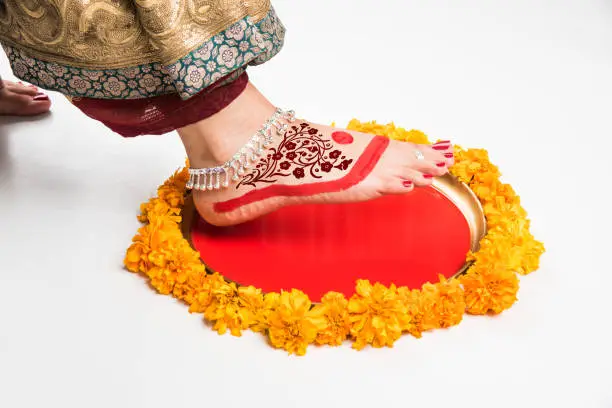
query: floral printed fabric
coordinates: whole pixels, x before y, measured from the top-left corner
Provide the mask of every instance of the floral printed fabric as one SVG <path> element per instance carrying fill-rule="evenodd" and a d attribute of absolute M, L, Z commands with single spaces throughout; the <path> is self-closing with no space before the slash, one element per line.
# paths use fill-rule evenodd
<path fill-rule="evenodd" d="M 182 99 L 187 99 L 224 77 L 235 71 L 239 74 L 246 65 L 259 65 L 269 60 L 279 52 L 283 45 L 285 29 L 272 8 L 267 16 L 257 23 L 253 23 L 250 17 L 246 17 L 210 39 L 200 47 L 171 65 L 166 66 L 156 63 L 118 69 L 98 70 L 72 67 L 43 61 L 30 56 L 24 51 L 8 45 L 4 46 L 15 76 L 30 83 L 71 96 L 105 99 L 132 99 L 152 97 L 176 92 Z"/>

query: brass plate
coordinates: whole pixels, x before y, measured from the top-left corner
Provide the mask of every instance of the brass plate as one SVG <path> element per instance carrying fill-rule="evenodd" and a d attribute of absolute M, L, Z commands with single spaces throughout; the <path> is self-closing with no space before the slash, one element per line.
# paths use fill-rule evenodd
<path fill-rule="evenodd" d="M 481 239 L 485 236 L 487 228 L 483 209 L 480 202 L 474 193 L 466 184 L 461 182 L 454 176 L 447 174 L 447 175 L 435 178 L 432 187 L 443 195 L 457 207 L 466 219 L 470 232 L 470 250 L 474 252 L 478 251 Z M 191 239 L 191 231 L 195 220 L 198 215 L 193 200 L 192 193 L 186 195 L 184 207 L 182 213 L 182 221 L 181 228 L 183 235 L 194 249 L 196 249 Z M 453 276 L 458 276 L 469 268 L 470 264 L 466 262 L 458 272 Z M 207 270 L 211 273 L 216 272 L 207 266 Z"/>

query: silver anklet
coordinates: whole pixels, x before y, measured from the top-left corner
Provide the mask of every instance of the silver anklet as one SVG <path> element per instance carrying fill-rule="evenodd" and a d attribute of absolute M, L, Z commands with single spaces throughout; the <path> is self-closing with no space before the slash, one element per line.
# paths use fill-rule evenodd
<path fill-rule="evenodd" d="M 274 134 L 283 138 L 289 126 L 281 121 L 285 120 L 290 123 L 295 120 L 295 112 L 277 109 L 271 118 L 266 121 L 262 128 L 258 130 L 256 134 L 252 136 L 248 143 L 228 161 L 222 165 L 216 167 L 195 169 L 189 169 L 189 180 L 186 185 L 187 189 L 204 191 L 217 190 L 228 187 L 231 181 L 238 181 L 240 177 L 244 175 L 249 167 L 253 164 L 257 162 L 264 152 L 263 149 L 268 147 L 274 143 Z"/>

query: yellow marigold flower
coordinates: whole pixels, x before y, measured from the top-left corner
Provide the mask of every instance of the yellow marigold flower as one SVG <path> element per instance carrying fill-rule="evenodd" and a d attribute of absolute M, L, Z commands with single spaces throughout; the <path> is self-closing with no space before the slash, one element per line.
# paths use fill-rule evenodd
<path fill-rule="evenodd" d="M 438 327 L 438 323 L 433 314 L 433 306 L 437 298 L 437 297 L 428 292 L 423 292 L 416 289 L 411 290 L 406 287 L 398 287 L 398 293 L 402 300 L 407 306 L 408 315 L 410 316 L 410 324 L 406 330 L 410 334 L 417 338 L 422 338 L 422 332 Z"/>
<path fill-rule="evenodd" d="M 186 295 L 191 291 L 188 285 L 191 275 L 205 275 L 205 267 L 200 261 L 198 253 L 192 249 L 186 240 L 182 240 L 173 245 L 172 250 L 165 249 L 160 257 L 162 260 L 151 263 L 162 268 L 166 271 L 163 275 L 154 277 L 158 281 L 164 280 L 164 284 L 154 282 L 150 274 L 146 274 L 152 279 L 151 284 L 156 288 L 159 286 L 164 288 L 169 287 L 173 295 L 179 299 L 186 300 L 193 295 Z"/>
<path fill-rule="evenodd" d="M 464 289 L 467 312 L 471 314 L 482 315 L 488 313 L 498 314 L 512 306 L 517 299 L 516 295 L 519 287 L 519 282 L 515 273 L 504 268 L 497 268 L 492 264 L 486 264 L 482 265 L 474 265 L 467 274 L 463 275 L 460 279 Z"/>
<path fill-rule="evenodd" d="M 159 266 L 163 266 L 163 259 L 159 259 L 160 251 L 170 249 L 174 243 L 182 239 L 182 235 L 175 224 L 166 217 L 154 217 L 149 224 L 145 225 L 139 229 L 137 235 L 132 239 L 133 243 L 128 249 L 124 263 L 126 267 L 133 272 L 145 272 L 152 266 L 152 262 L 162 262 Z"/>
<path fill-rule="evenodd" d="M 408 131 L 400 127 L 396 127 L 394 123 L 390 123 L 385 125 L 377 123 L 376 121 L 366 122 L 361 122 L 357 119 L 353 119 L 348 124 L 347 129 L 371 134 L 382 135 L 390 138 L 396 140 L 421 144 L 425 144 L 429 143 L 427 136 L 423 132 L 416 130 L 412 130 Z"/>
<path fill-rule="evenodd" d="M 175 275 L 170 269 L 154 266 L 147 270 L 147 276 L 149 277 L 151 286 L 153 286 L 158 292 L 162 294 L 167 295 L 171 293 L 175 282 Z"/>
<path fill-rule="evenodd" d="M 524 275 L 531 273 L 539 268 L 539 261 L 541 256 L 545 251 L 543 243 L 536 240 L 529 232 L 525 232 L 525 234 L 518 240 L 517 245 L 521 252 L 520 261 L 520 265 L 516 270 L 519 274 Z"/>
<path fill-rule="evenodd" d="M 406 132 L 406 133 L 403 140 L 413 143 L 420 144 L 429 144 L 429 141 L 427 135 L 421 131 L 413 129 L 411 130 Z"/>
<path fill-rule="evenodd" d="M 145 268 L 145 261 L 148 257 L 149 251 L 150 253 L 150 248 L 142 242 L 134 242 L 128 249 L 124 260 L 124 264 L 128 270 L 135 273 L 140 272 L 144 272 Z"/>
<path fill-rule="evenodd" d="M 320 314 L 320 310 L 311 310 L 311 302 L 306 294 L 298 290 L 294 289 L 290 292 L 282 291 L 280 297 L 278 306 L 269 314 L 268 319 L 269 327 L 268 332 L 270 341 L 273 346 L 277 348 L 282 348 L 286 350 L 291 354 L 305 355 L 307 346 L 315 340 L 318 332 L 326 329 L 326 322 L 324 317 Z"/>
<path fill-rule="evenodd" d="M 321 303 L 315 306 L 314 310 L 324 316 L 327 322 L 327 328 L 319 332 L 314 342 L 319 345 L 326 345 L 338 346 L 342 344 L 349 334 L 351 326 L 347 307 L 348 303 L 343 294 L 335 292 L 329 292 L 321 298 Z"/>
<path fill-rule="evenodd" d="M 455 148 L 455 163 L 451 169 L 451 173 L 456 176 L 462 181 L 469 184 L 476 178 L 476 182 L 481 181 L 492 180 L 499 177 L 500 175 L 498 168 L 491 163 L 488 158 L 488 152 L 483 149 L 471 149 L 465 150 L 459 147 Z"/>
<path fill-rule="evenodd" d="M 202 277 L 194 277 L 194 281 L 191 282 L 198 286 L 193 285 L 196 293 L 192 297 L 192 302 L 189 309 L 189 313 L 204 313 L 212 301 L 213 297 L 212 290 L 226 283 L 222 276 L 217 273 L 211 275 L 207 275 L 198 281 L 196 279 Z"/>
<path fill-rule="evenodd" d="M 211 290 L 211 301 L 204 313 L 204 317 L 208 320 L 214 323 L 213 329 L 220 334 L 225 334 L 228 329 L 233 336 L 241 336 L 243 330 L 248 328 L 252 318 L 252 312 L 246 308 L 242 307 L 237 286 L 234 282 L 226 282 L 223 280 L 216 280 Z"/>
<path fill-rule="evenodd" d="M 173 296 L 183 301 L 191 306 L 196 300 L 199 293 L 203 291 L 207 282 L 207 273 L 203 264 L 199 261 L 185 265 L 184 264 L 183 272 L 178 274 L 176 282 L 173 289 Z"/>
<path fill-rule="evenodd" d="M 264 332 L 269 329 L 269 324 L 268 320 L 271 313 L 280 303 L 280 294 L 275 292 L 271 292 L 264 295 L 262 307 L 257 310 L 252 324 L 250 328 L 255 332 Z"/>
<path fill-rule="evenodd" d="M 465 312 L 466 306 L 463 290 L 459 281 L 455 279 L 447 280 L 441 275 L 439 275 L 440 281 L 435 284 L 427 283 L 423 285 L 422 292 L 427 296 L 433 297 L 435 300 L 432 307 L 431 325 L 436 328 L 447 328 L 460 323 Z"/>
<path fill-rule="evenodd" d="M 147 203 L 141 205 L 141 214 L 138 218 L 141 222 L 152 221 L 152 219 L 157 219 L 165 217 L 170 221 L 179 224 L 181 221 L 180 212 L 179 208 L 172 207 L 165 201 L 158 198 L 150 199 Z"/>
<path fill-rule="evenodd" d="M 367 122 L 361 122 L 356 119 L 352 119 L 347 126 L 347 130 L 351 130 L 358 131 L 364 133 L 383 135 L 387 136 L 392 133 L 395 127 L 393 124 L 385 125 L 379 124 L 375 121 Z"/>
<path fill-rule="evenodd" d="M 498 227 L 489 231 L 487 235 L 481 240 L 479 251 L 471 256 L 476 263 L 494 265 L 498 268 L 504 268 L 511 271 L 515 271 L 519 269 L 521 264 L 522 252 L 521 248 L 514 244 L 512 237 L 508 236 L 502 228 Z"/>
<path fill-rule="evenodd" d="M 246 326 L 248 328 L 258 324 L 257 318 L 260 312 L 265 307 L 264 298 L 261 289 L 250 286 L 243 286 L 238 289 L 239 302 L 241 309 L 241 318 Z"/>
<path fill-rule="evenodd" d="M 492 228 L 499 226 L 504 226 L 513 222 L 518 222 L 525 219 L 527 215 L 526 211 L 518 204 L 514 203 L 507 203 L 503 197 L 496 197 L 494 201 L 489 202 L 482 206 L 487 220 L 487 224 Z"/>
<path fill-rule="evenodd" d="M 361 349 L 370 344 L 374 347 L 392 347 L 394 342 L 400 337 L 402 332 L 409 328 L 410 319 L 407 313 L 407 307 L 397 292 L 396 288 L 393 284 L 388 288 L 377 282 L 372 286 L 368 280 L 357 280 L 356 292 L 349 301 L 348 309 L 352 326 L 350 333 L 355 339 L 354 348 Z"/>
<path fill-rule="evenodd" d="M 171 189 L 164 189 L 159 191 L 159 197 L 169 204 L 171 207 L 175 208 L 179 206 L 183 206 L 184 197 L 184 193 Z"/>

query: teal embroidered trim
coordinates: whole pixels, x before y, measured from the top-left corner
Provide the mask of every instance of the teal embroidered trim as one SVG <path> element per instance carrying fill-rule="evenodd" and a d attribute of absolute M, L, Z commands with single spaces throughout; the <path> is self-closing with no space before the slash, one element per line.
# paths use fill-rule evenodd
<path fill-rule="evenodd" d="M 214 36 L 200 47 L 171 65 L 163 66 L 158 63 L 146 64 L 126 68 L 106 70 L 95 70 L 73 67 L 47 62 L 31 57 L 24 51 L 8 45 L 3 46 L 8 57 L 15 76 L 25 81 L 46 89 L 56 91 L 68 96 L 107 99 L 132 99 L 152 97 L 175 92 L 183 99 L 187 99 L 232 73 L 240 73 L 245 66 L 262 64 L 276 55 L 283 46 L 285 29 L 272 7 L 266 17 L 254 24 L 249 16 L 241 20 L 224 31 Z"/>

